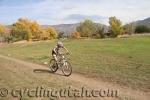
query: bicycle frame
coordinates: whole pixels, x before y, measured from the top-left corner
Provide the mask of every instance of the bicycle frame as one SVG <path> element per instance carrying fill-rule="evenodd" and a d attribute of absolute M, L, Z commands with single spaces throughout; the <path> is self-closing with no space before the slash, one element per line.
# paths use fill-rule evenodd
<path fill-rule="evenodd" d="M 59 64 L 62 66 L 64 63 L 65 65 L 66 59 L 65 58 L 65 54 L 60 54 Z M 59 67 L 60 67 L 60 66 L 59 65 Z"/>
<path fill-rule="evenodd" d="M 62 68 L 61 69 L 65 76 L 70 76 L 72 72 L 72 68 L 70 63 L 65 59 L 65 54 L 61 54 L 59 55 L 60 57 L 58 60 L 58 64 L 54 67 L 52 67 L 53 65 L 52 63 L 52 66 L 50 64 L 51 70 L 54 74 L 58 69 L 58 68 Z M 54 60 L 55 59 L 51 60 L 54 61 Z M 69 72 L 69 73 L 68 74 L 68 72 Z"/>

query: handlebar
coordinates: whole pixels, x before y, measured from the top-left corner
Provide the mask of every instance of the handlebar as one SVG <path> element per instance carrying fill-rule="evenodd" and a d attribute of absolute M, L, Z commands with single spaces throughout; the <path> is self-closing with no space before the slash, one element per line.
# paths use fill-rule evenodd
<path fill-rule="evenodd" d="M 59 55 L 69 55 L 71 53 L 66 52 L 68 53 L 59 53 Z"/>

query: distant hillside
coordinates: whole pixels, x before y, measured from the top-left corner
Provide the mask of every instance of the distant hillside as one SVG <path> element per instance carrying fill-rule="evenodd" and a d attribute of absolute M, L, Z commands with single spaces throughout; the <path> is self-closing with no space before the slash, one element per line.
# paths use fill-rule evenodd
<path fill-rule="evenodd" d="M 80 24 L 78 23 L 74 24 L 66 24 L 52 25 L 41 25 L 42 28 L 46 28 L 50 26 L 51 26 L 55 28 L 57 32 L 65 32 L 63 33 L 68 34 L 72 32 L 76 31 L 76 27 Z"/>
<path fill-rule="evenodd" d="M 68 34 L 72 32 L 76 31 L 76 27 L 80 24 L 78 23 L 74 24 L 65 24 L 53 25 L 53 27 L 57 30 L 55 31 L 62 32 L 62 31 L 67 34 Z"/>
<path fill-rule="evenodd" d="M 150 17 L 143 20 L 140 20 L 135 22 L 136 25 L 145 25 L 149 27 L 150 27 Z"/>
<path fill-rule="evenodd" d="M 70 34 L 72 32 L 76 31 L 76 27 L 80 24 L 78 23 L 74 23 L 76 24 L 65 24 L 53 25 L 51 26 L 55 28 L 57 32 L 64 32 L 66 36 L 67 35 Z M 97 24 L 99 25 L 103 25 L 105 30 L 103 31 L 107 32 L 108 28 L 107 26 L 102 24 Z M 41 25 L 42 28 L 46 28 L 50 26 L 51 25 Z"/>

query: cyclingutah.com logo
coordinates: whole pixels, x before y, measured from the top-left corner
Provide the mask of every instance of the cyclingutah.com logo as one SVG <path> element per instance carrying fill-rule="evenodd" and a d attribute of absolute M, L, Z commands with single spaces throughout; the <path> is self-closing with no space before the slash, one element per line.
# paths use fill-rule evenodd
<path fill-rule="evenodd" d="M 52 98 L 50 99 L 59 98 L 99 98 L 114 97 L 118 97 L 118 92 L 119 92 L 118 90 L 106 89 L 89 89 L 85 87 L 81 87 L 80 89 L 73 88 L 69 86 L 70 87 L 65 88 L 57 89 L 48 88 L 43 86 L 39 86 L 37 87 L 32 89 L 26 88 L 20 88 L 12 89 L 0 88 L 0 98 L 8 97 L 9 95 L 9 97 L 18 98 L 20 99 L 25 97 L 32 98 Z"/>

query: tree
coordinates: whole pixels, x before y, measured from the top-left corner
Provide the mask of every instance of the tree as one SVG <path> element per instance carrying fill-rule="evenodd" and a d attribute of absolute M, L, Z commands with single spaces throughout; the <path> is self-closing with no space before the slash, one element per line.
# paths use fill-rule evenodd
<path fill-rule="evenodd" d="M 32 38 L 36 39 L 34 38 L 38 39 L 40 37 L 39 33 L 40 35 L 40 26 L 36 21 L 32 21 L 26 18 L 21 18 L 16 21 L 18 22 L 16 22 L 12 25 L 12 29 L 11 32 L 13 36 L 15 41 L 16 41 L 20 40 L 25 39 L 29 41 L 33 39 Z"/>
<path fill-rule="evenodd" d="M 39 39 L 40 27 L 40 26 L 36 21 L 32 21 L 34 22 L 31 22 L 31 26 L 30 27 L 32 35 L 32 38 L 35 39 Z"/>
<path fill-rule="evenodd" d="M 110 17 L 109 20 L 110 27 L 109 28 L 111 29 L 109 29 L 111 33 L 112 38 L 113 37 L 117 37 L 118 35 L 123 33 L 123 30 L 121 21 L 115 17 Z"/>
<path fill-rule="evenodd" d="M 57 37 L 58 39 L 66 37 L 64 36 L 64 32 L 62 31 L 63 32 L 59 32 Z"/>
<path fill-rule="evenodd" d="M 49 34 L 50 33 L 46 32 L 46 29 L 42 29 L 40 30 L 39 39 L 42 40 L 48 40 L 49 38 Z"/>
<path fill-rule="evenodd" d="M 97 28 L 95 23 L 94 23 L 90 20 L 86 19 L 88 20 L 85 20 L 83 23 L 82 21 L 78 27 L 77 25 L 77 29 L 76 27 L 77 32 L 81 33 L 81 36 L 84 37 L 89 37 L 93 35 L 91 34 L 95 34 L 96 30 L 96 28 Z"/>
<path fill-rule="evenodd" d="M 31 33 L 30 29 L 28 29 L 26 35 L 25 34 L 25 38 L 27 41 L 31 41 L 32 37 L 32 33 Z"/>
<path fill-rule="evenodd" d="M 136 26 L 135 32 L 138 33 L 143 33 L 150 32 L 150 28 L 144 25 L 140 25 Z"/>
<path fill-rule="evenodd" d="M 1 40 L 0 41 L 6 41 L 7 41 L 7 40 L 9 37 L 8 30 L 5 25 L 1 24 L 0 25 L 0 36 Z M 2 40 L 2 39 L 3 39 L 4 40 Z"/>
<path fill-rule="evenodd" d="M 130 35 L 134 33 L 135 31 L 135 27 L 134 23 L 130 23 L 128 24 L 127 24 L 123 26 L 124 32 L 125 34 L 129 34 Z"/>
<path fill-rule="evenodd" d="M 72 32 L 71 35 L 72 38 L 80 38 L 80 33 L 78 32 Z"/>
<path fill-rule="evenodd" d="M 57 37 L 57 33 L 53 27 L 48 27 L 46 30 L 47 33 L 49 33 L 49 39 L 56 39 Z"/>
<path fill-rule="evenodd" d="M 13 40 L 16 41 L 20 40 L 25 39 L 29 41 L 32 39 L 32 33 L 30 28 L 31 26 L 31 21 L 26 18 L 22 18 L 18 19 L 18 21 L 12 25 L 11 34 L 12 32 Z"/>
<path fill-rule="evenodd" d="M 96 38 L 104 38 L 105 37 L 104 34 L 104 27 L 103 26 L 99 26 L 99 27 L 96 32 L 95 37 Z"/>
<path fill-rule="evenodd" d="M 0 24 L 0 33 L 1 35 L 6 33 L 7 29 L 6 28 L 3 24 Z"/>
<path fill-rule="evenodd" d="M 43 40 L 53 39 L 57 38 L 57 33 L 53 27 L 49 27 L 45 29 L 41 29 L 40 32 L 40 39 Z"/>

